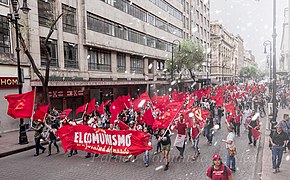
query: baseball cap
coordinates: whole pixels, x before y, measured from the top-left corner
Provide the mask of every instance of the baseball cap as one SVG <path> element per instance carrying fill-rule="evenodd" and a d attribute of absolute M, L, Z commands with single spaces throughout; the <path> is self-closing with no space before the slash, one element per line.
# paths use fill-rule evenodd
<path fill-rule="evenodd" d="M 212 158 L 214 160 L 221 159 L 221 156 L 218 154 L 214 154 Z"/>

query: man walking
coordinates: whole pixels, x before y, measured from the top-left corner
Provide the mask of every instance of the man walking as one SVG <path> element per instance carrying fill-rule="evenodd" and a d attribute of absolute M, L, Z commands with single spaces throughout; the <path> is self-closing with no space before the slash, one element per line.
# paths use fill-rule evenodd
<path fill-rule="evenodd" d="M 227 129 L 229 133 L 228 132 L 227 139 L 225 140 L 223 139 L 222 141 L 226 143 L 227 154 L 226 159 L 226 165 L 234 172 L 236 171 L 235 160 L 235 135 L 233 131 L 234 127 L 232 125 L 228 124 Z"/>
<path fill-rule="evenodd" d="M 32 127 L 34 126 L 30 127 L 35 131 L 34 138 L 35 138 L 35 142 L 36 154 L 33 156 L 38 156 L 39 154 L 39 149 L 42 149 L 42 153 L 44 153 L 46 149 L 47 148 L 45 148 L 40 144 L 40 140 L 43 138 L 42 134 L 44 126 L 43 122 L 41 121 L 43 120 L 38 119 L 37 122 L 36 127 Z"/>
<path fill-rule="evenodd" d="M 285 114 L 284 113 L 283 118 L 282 122 L 281 120 L 279 124 L 281 125 L 282 129 L 288 136 L 288 140 L 287 147 L 289 151 L 290 149 L 290 125 L 289 114 Z M 286 148 L 285 146 L 284 152 L 286 152 Z"/>
<path fill-rule="evenodd" d="M 280 166 L 282 158 L 284 148 L 286 145 L 288 139 L 288 135 L 284 132 L 283 133 L 282 127 L 279 123 L 276 127 L 276 130 L 271 132 L 270 137 L 270 142 L 272 146 L 272 162 L 273 172 L 274 174 L 278 172 L 280 172 Z"/>
<path fill-rule="evenodd" d="M 175 142 L 176 143 L 174 143 L 176 147 L 180 153 L 181 154 L 177 157 L 183 159 L 184 157 L 185 143 L 187 140 L 188 133 L 187 132 L 187 124 L 184 119 L 184 115 L 182 114 L 180 114 L 179 120 L 175 125 L 178 132 Z"/>

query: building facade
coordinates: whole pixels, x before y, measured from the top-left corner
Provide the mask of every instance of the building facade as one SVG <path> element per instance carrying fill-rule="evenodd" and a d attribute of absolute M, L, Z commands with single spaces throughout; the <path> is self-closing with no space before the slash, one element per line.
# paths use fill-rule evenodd
<path fill-rule="evenodd" d="M 61 110 L 68 108 L 72 108 L 71 118 L 77 118 L 74 112 L 76 108 L 94 98 L 100 103 L 109 99 L 113 99 L 120 95 L 130 94 L 135 98 L 146 90 L 150 93 L 157 92 L 161 94 L 166 93 L 169 78 L 166 74 L 165 61 L 171 59 L 173 40 L 191 39 L 204 45 L 205 51 L 209 46 L 209 14 L 210 2 L 203 0 L 148 0 L 140 1 L 118 0 L 85 0 L 81 1 L 69 0 L 28 0 L 30 11 L 27 15 L 20 12 L 21 31 L 27 45 L 28 49 L 41 73 L 44 74 L 46 61 L 45 55 L 41 47 L 52 26 L 54 31 L 49 40 L 49 52 L 51 56 L 51 62 L 49 80 L 49 95 L 51 99 L 51 107 Z M 6 70 L 0 72 L 1 82 L 5 80 L 13 81 L 17 80 L 17 72 L 15 46 L 15 31 L 6 19 L 7 14 L 13 12 L 9 0 L 0 0 L 1 23 L 3 34 L 0 44 L 0 66 Z M 42 98 L 42 85 L 39 79 L 33 71 L 25 54 L 21 51 L 20 57 L 21 65 L 24 70 L 25 81 L 23 85 L 23 93 L 36 87 L 37 91 L 36 101 Z M 12 119 L 6 115 L 6 107 L 0 111 L 0 115 L 5 117 L 1 124 L 8 130 L 16 129 L 18 125 L 16 121 L 8 126 L 4 124 Z M 18 92 L 18 88 L 14 85 L 13 87 L 1 86 L 1 96 Z M 197 75 L 202 79 L 206 73 L 206 63 Z M 51 25 L 58 16 L 61 16 L 54 26 Z"/>
<path fill-rule="evenodd" d="M 216 21 L 210 23 L 210 33 L 212 55 L 211 64 L 211 78 L 216 80 L 220 82 L 225 82 L 229 81 L 234 80 L 235 77 L 237 73 L 237 67 L 240 54 L 238 46 L 243 41 L 239 41 L 234 35 L 230 33 L 224 28 L 222 24 Z"/>
<path fill-rule="evenodd" d="M 241 67 L 253 66 L 257 66 L 257 64 L 255 60 L 255 56 L 253 55 L 251 50 L 245 50 L 244 57 L 243 66 Z"/>

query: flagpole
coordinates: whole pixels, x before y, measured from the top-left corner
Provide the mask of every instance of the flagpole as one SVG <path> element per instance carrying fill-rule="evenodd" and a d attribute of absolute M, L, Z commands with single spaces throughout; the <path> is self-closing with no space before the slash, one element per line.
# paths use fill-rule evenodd
<path fill-rule="evenodd" d="M 83 112 L 82 119 L 83 120 L 85 114 L 87 109 L 88 103 L 86 103 L 85 111 Z"/>

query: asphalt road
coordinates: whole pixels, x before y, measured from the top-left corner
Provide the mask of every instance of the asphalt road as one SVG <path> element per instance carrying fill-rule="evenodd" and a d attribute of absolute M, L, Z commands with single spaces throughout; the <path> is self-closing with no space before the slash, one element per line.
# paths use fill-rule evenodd
<path fill-rule="evenodd" d="M 10 179 L 27 179 L 31 180 L 44 178 L 53 180 L 60 179 L 85 179 L 113 180 L 158 179 L 176 180 L 177 179 L 205 179 L 206 170 L 212 163 L 211 156 L 216 153 L 220 153 L 225 161 L 226 152 L 224 143 L 220 139 L 226 139 L 227 131 L 224 124 L 221 130 L 215 133 L 212 146 L 207 145 L 205 137 L 201 137 L 200 143 L 201 155 L 195 162 L 191 160 L 193 153 L 191 143 L 186 144 L 185 157 L 183 160 L 177 160 L 178 150 L 172 146 L 171 157 L 171 162 L 168 171 L 164 171 L 161 167 L 163 164 L 161 154 L 153 155 L 154 149 L 151 153 L 149 168 L 144 166 L 143 159 L 143 154 L 138 156 L 138 160 L 134 162 L 123 163 L 123 157 L 118 157 L 112 160 L 110 155 L 104 155 L 94 159 L 85 159 L 86 152 L 82 152 L 72 157 L 67 157 L 67 154 L 54 154 L 56 151 L 54 146 L 52 146 L 52 156 L 46 158 L 46 154 L 42 154 L 38 157 L 34 157 L 35 150 L 34 149 L 0 159 L 0 176 L 2 180 Z M 241 137 L 236 137 L 236 142 L 238 153 L 236 157 L 236 162 L 237 170 L 234 174 L 234 180 L 247 180 L 254 179 L 255 171 L 257 160 L 257 147 L 248 145 L 247 133 L 242 130 Z M 174 142 L 174 137 L 171 141 Z"/>

